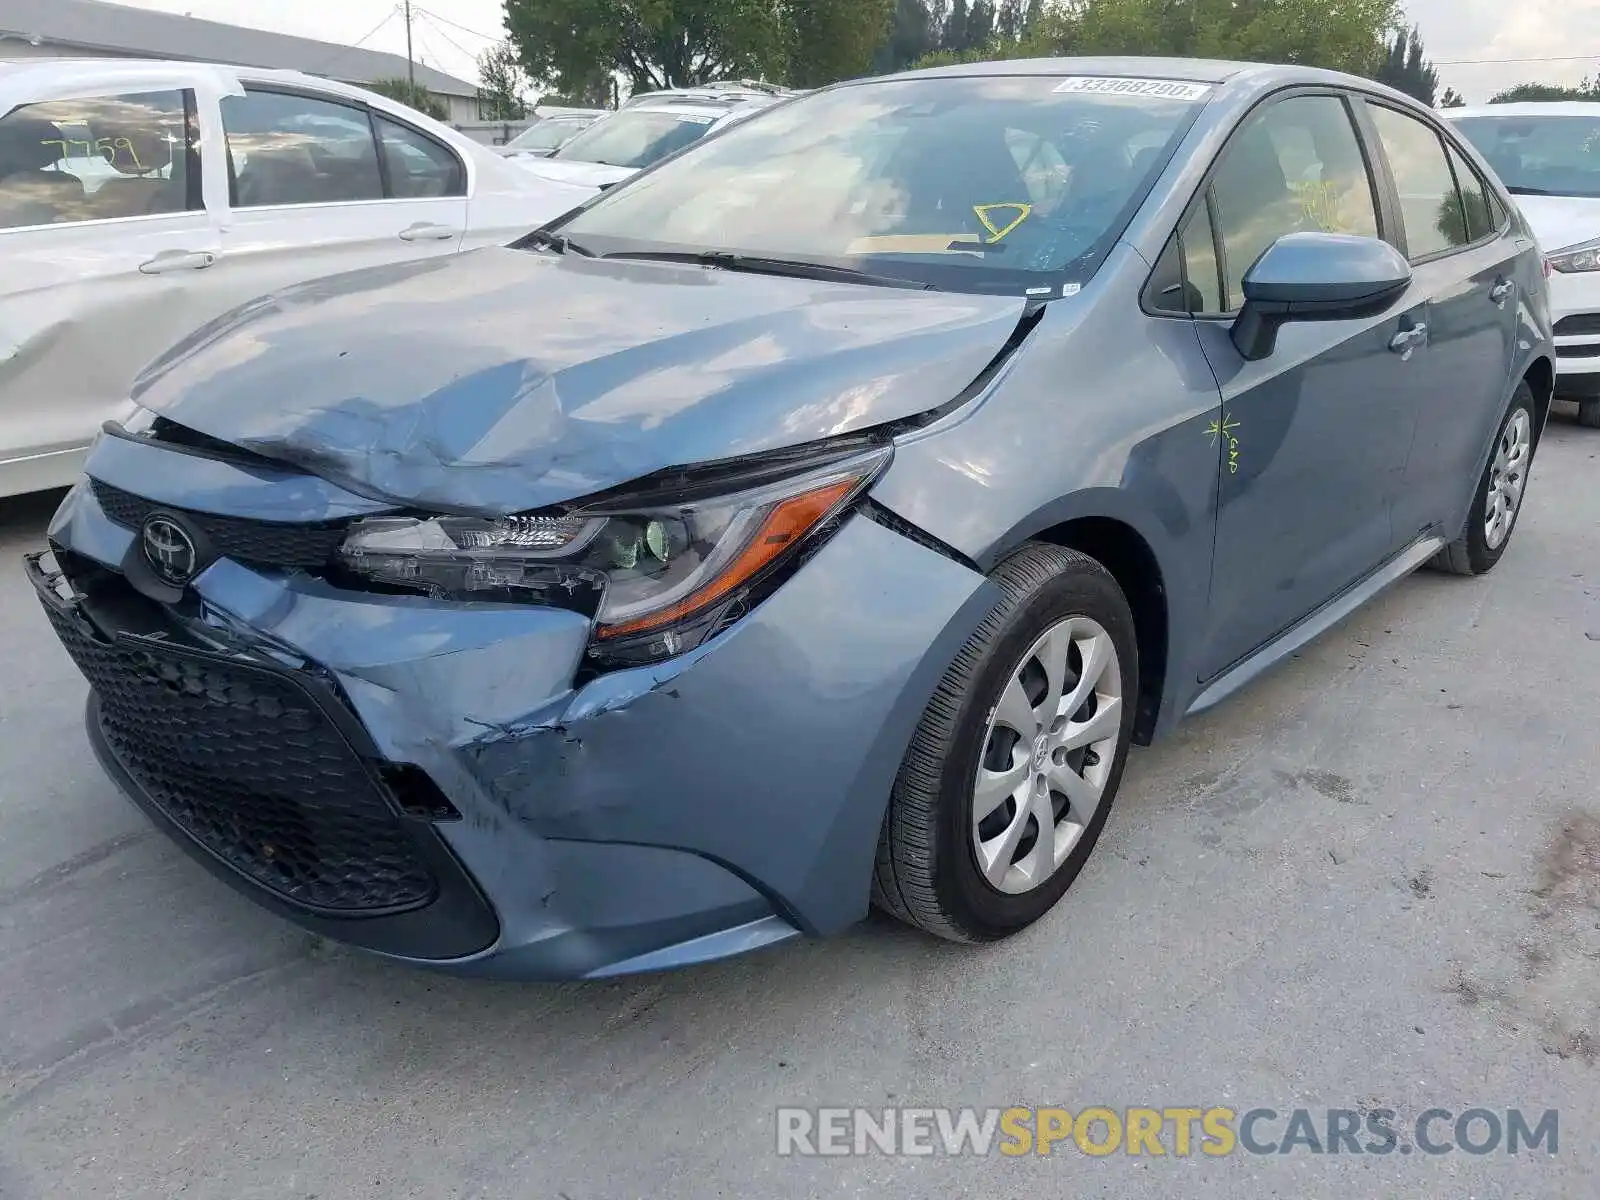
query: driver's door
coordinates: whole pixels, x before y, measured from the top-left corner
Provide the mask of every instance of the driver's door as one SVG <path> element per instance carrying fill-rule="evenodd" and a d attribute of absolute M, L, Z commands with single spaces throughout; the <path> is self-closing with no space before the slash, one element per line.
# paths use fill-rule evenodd
<path fill-rule="evenodd" d="M 1265 249 L 1283 234 L 1304 230 L 1378 236 L 1380 206 L 1345 99 L 1334 93 L 1311 93 L 1276 100 L 1252 114 L 1224 150 L 1203 203 L 1191 218 L 1184 241 L 1190 278 L 1208 281 L 1199 289 L 1213 318 L 1198 321 L 1202 343 L 1223 395 L 1222 414 L 1211 434 L 1222 456 L 1209 628 L 1199 677 L 1212 679 L 1377 567 L 1395 549 L 1391 516 L 1415 423 L 1415 388 L 1427 349 L 1390 348 L 1398 332 L 1425 318 L 1425 304 L 1410 294 L 1381 318 L 1287 323 L 1280 331 L 1274 352 L 1259 361 L 1245 361 L 1229 337 L 1245 273 Z"/>

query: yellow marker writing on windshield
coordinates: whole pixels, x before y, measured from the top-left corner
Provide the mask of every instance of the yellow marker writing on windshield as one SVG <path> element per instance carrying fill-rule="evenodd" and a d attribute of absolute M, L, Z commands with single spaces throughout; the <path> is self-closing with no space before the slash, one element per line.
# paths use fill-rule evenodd
<path fill-rule="evenodd" d="M 1022 224 L 1031 214 L 1033 206 L 1027 203 L 1012 203 L 974 205 L 973 210 L 980 222 L 991 236 L 988 240 L 988 244 L 997 244 Z M 996 225 L 990 215 L 994 210 L 1015 210 L 1018 214 L 1016 218 L 1002 228 Z"/>

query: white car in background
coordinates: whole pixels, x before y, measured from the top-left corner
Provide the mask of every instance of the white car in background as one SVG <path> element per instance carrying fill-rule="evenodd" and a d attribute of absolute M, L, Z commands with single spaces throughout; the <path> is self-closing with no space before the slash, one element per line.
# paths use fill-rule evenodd
<path fill-rule="evenodd" d="M 615 185 L 729 123 L 750 116 L 795 93 L 763 85 L 715 84 L 704 87 L 655 92 L 633 97 L 617 112 L 599 119 L 547 157 L 516 159 L 518 164 L 542 178 L 588 188 L 591 193 Z"/>
<path fill-rule="evenodd" d="M 313 278 L 373 265 L 445 255 L 509 241 L 584 202 L 592 192 L 536 177 L 442 124 L 375 94 L 300 73 L 183 63 L 83 59 L 13 63 L 0 68 L 0 497 L 67 484 L 78 474 L 83 450 L 104 421 L 124 406 L 139 369 L 197 327 L 256 297 Z"/>
<path fill-rule="evenodd" d="M 573 110 L 542 116 L 521 133 L 503 145 L 494 147 L 495 153 L 508 158 L 526 157 L 539 158 L 547 157 L 577 134 L 608 113 L 603 110 L 585 111 Z"/>
<path fill-rule="evenodd" d="M 1527 102 L 1443 110 L 1440 115 L 1450 119 L 1497 171 L 1529 221 L 1551 268 L 1549 282 L 1557 363 L 1557 391 L 1579 402 L 1580 423 L 1600 429 L 1600 102 Z"/>

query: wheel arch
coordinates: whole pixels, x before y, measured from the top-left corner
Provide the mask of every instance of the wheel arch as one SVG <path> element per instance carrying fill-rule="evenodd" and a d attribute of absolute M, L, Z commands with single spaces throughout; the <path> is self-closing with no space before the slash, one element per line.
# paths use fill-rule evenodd
<path fill-rule="evenodd" d="M 1536 405 L 1535 440 L 1541 438 L 1553 401 L 1555 382 L 1555 371 L 1553 363 L 1548 357 L 1541 355 L 1531 360 L 1520 378 L 1528 384 L 1534 396 Z"/>
<path fill-rule="evenodd" d="M 1114 576 L 1133 613 L 1139 653 L 1139 692 L 1132 738 L 1139 744 L 1148 745 L 1153 738 L 1166 686 L 1170 655 L 1170 621 L 1166 580 L 1158 558 L 1148 539 L 1133 525 L 1114 516 L 1088 515 L 1075 517 L 1040 530 L 1030 539 L 1077 551 L 1096 560 Z"/>

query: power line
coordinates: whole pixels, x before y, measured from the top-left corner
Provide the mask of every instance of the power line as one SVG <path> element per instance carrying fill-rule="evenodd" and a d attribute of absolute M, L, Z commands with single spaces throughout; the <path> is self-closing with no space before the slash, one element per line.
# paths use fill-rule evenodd
<path fill-rule="evenodd" d="M 490 35 L 462 25 L 454 21 L 418 7 L 416 11 L 435 20 L 467 34 L 477 37 L 490 42 L 499 42 L 504 40 L 504 35 Z"/>
<path fill-rule="evenodd" d="M 417 13 L 432 26 L 434 31 L 458 52 L 468 58 L 476 62 L 477 56 L 463 47 L 453 39 L 440 27 L 432 16 L 424 10 L 416 9 Z"/>
<path fill-rule="evenodd" d="M 1474 65 L 1489 65 L 1523 63 L 1585 61 L 1600 60 L 1600 53 L 1579 55 L 1526 57 L 1518 58 L 1494 58 L 1459 60 L 1434 60 L 1435 66 Z"/>
<path fill-rule="evenodd" d="M 349 50 L 360 48 L 393 20 L 399 11 L 398 4 L 388 12 L 379 23 L 370 30 L 361 38 L 348 46 L 341 47 L 339 51 L 321 63 L 311 73 L 315 73 L 324 67 L 338 60 Z"/>

